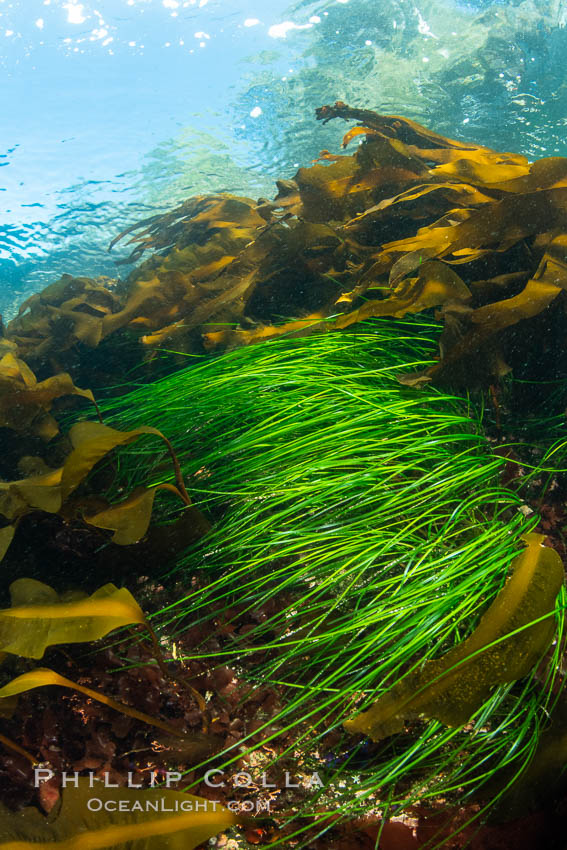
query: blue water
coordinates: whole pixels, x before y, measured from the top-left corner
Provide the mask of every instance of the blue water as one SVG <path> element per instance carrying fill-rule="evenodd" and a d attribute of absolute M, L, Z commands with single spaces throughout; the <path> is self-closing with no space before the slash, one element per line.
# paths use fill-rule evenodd
<path fill-rule="evenodd" d="M 485 0 L 322 0 L 291 5 L 281 0 L 0 0 L 0 312 L 9 319 L 23 298 L 65 273 L 124 277 L 129 268 L 113 262 L 128 252 L 119 246 L 109 255 L 107 245 L 123 227 L 199 193 L 223 190 L 255 197 L 274 195 L 276 178 L 292 176 L 299 165 L 307 165 L 324 148 L 338 150 L 346 124 L 317 125 L 312 114 L 317 106 L 340 99 L 350 104 L 411 117 L 445 134 L 535 156 L 567 155 L 566 127 L 567 119 L 567 3 L 562 0 L 499 2 Z"/>

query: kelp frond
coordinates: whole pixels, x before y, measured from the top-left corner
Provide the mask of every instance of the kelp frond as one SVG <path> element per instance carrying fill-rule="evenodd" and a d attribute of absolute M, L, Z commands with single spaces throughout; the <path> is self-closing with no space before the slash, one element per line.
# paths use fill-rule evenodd
<path fill-rule="evenodd" d="M 559 325 L 565 304 L 567 282 L 565 216 L 567 205 L 567 158 L 549 157 L 530 163 L 524 156 L 444 137 L 408 119 L 350 107 L 340 102 L 317 109 L 318 120 L 345 119 L 359 122 L 344 136 L 344 147 L 356 139 L 360 143 L 354 154 L 334 155 L 325 150 L 313 166 L 300 168 L 292 180 L 278 181 L 279 193 L 272 202 L 223 194 L 195 197 L 168 213 L 134 224 L 112 242 L 132 233 L 136 248 L 128 260 L 137 259 L 147 248 L 155 252 L 123 282 L 64 277 L 24 304 L 20 316 L 10 323 L 4 343 L 32 364 L 45 364 L 54 352 L 65 363 L 76 346 L 133 346 L 137 340 L 148 354 L 160 347 L 201 354 L 206 350 L 231 348 L 287 334 L 341 329 L 373 316 L 401 316 L 437 308 L 444 323 L 438 360 L 406 381 L 468 387 L 486 385 L 513 370 L 516 378 L 525 378 L 534 362 L 549 370 L 551 379 L 562 375 L 560 359 L 547 357 L 549 350 L 565 352 Z"/>

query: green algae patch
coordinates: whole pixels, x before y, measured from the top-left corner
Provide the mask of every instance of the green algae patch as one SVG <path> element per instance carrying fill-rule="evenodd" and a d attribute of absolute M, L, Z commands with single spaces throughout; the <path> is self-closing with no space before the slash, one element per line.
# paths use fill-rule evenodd
<path fill-rule="evenodd" d="M 403 678 L 367 711 L 344 722 L 347 732 L 366 734 L 376 741 L 403 730 L 405 720 L 424 716 L 452 727 L 464 725 L 485 702 L 496 685 L 509 683 L 528 675 L 552 640 L 556 627 L 554 619 L 555 601 L 564 581 L 564 567 L 556 550 L 542 545 L 543 535 L 527 534 L 527 548 L 513 560 L 511 576 L 481 619 L 471 636 L 439 659 L 429 661 Z"/>
<path fill-rule="evenodd" d="M 426 784 L 430 795 L 481 794 L 488 775 L 511 763 L 517 773 L 529 761 L 559 686 L 560 639 L 550 652 L 546 667 L 536 679 L 526 661 L 515 686 L 490 685 L 474 726 L 414 723 L 394 738 L 375 746 L 351 737 L 342 724 L 402 681 L 405 675 L 467 641 L 504 588 L 513 591 L 520 540 L 536 523 L 522 512 L 522 493 L 502 485 L 506 456 L 493 450 L 473 405 L 427 384 L 420 393 L 396 380 L 400 372 L 429 367 L 437 327 L 421 318 L 369 319 L 341 334 L 328 333 L 245 346 L 198 363 L 189 358 L 187 368 L 104 405 L 109 424 L 129 430 L 140 420 L 167 433 L 178 450 L 179 464 L 195 503 L 214 521 L 210 532 L 182 554 L 168 580 L 198 576 L 197 583 L 159 612 L 151 622 L 182 646 L 190 623 L 198 623 L 203 636 L 183 654 L 187 661 L 210 665 L 211 654 L 203 635 L 219 636 L 222 665 L 238 667 L 249 686 L 259 683 L 279 694 L 274 714 L 245 742 L 250 755 L 265 746 L 289 748 L 292 740 L 311 769 L 325 769 L 331 759 L 337 762 L 332 806 L 344 815 L 368 809 L 391 793 L 392 805 L 406 806 L 421 797 Z M 548 604 L 526 611 L 545 561 L 538 560 L 519 572 L 521 599 L 512 598 L 523 616 L 478 643 L 480 648 L 545 615 L 541 643 L 547 642 L 557 586 L 551 589 Z M 155 457 L 137 440 L 122 460 L 121 477 L 131 489 L 142 482 L 154 485 L 173 480 L 164 453 Z M 341 791 L 336 778 L 350 776 L 349 752 L 358 749 L 356 796 L 348 782 Z M 559 632 L 564 629 L 563 588 L 554 619 Z M 224 763 L 231 766 L 240 755 L 227 750 Z M 520 633 L 508 641 L 520 647 Z"/>

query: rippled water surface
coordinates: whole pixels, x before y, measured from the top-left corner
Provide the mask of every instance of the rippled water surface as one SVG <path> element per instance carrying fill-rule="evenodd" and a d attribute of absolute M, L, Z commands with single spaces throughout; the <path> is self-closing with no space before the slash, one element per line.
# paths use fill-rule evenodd
<path fill-rule="evenodd" d="M 276 178 L 292 176 L 299 165 L 306 165 L 324 148 L 338 151 L 344 127 L 337 122 L 324 126 L 314 122 L 315 107 L 337 100 L 391 114 L 403 114 L 451 136 L 523 153 L 531 157 L 567 155 L 567 4 L 562 0 L 527 0 L 520 2 L 481 0 L 336 0 L 290 4 L 281 0 L 0 0 L 0 59 L 3 83 L 0 89 L 0 311 L 9 318 L 24 297 L 65 273 L 124 276 L 130 267 L 114 265 L 121 248 L 109 255 L 107 245 L 122 228 L 197 193 L 223 190 L 257 197 L 274 195 Z"/>

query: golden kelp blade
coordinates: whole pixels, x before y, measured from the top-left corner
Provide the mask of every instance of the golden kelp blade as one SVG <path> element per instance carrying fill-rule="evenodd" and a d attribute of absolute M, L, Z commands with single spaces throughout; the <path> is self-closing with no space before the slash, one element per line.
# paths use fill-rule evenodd
<path fill-rule="evenodd" d="M 150 488 L 138 487 L 123 501 L 95 514 L 83 517 L 86 522 L 96 527 L 115 531 L 111 541 L 119 545 L 130 545 L 139 541 L 147 532 L 151 517 L 155 496 L 159 487 Z"/>
<path fill-rule="evenodd" d="M 86 642 L 99 639 L 118 627 L 132 624 L 145 623 L 144 615 L 137 602 L 126 588 L 118 588 L 112 583 L 106 584 L 86 599 L 70 602 L 57 601 L 48 604 L 24 603 L 28 586 L 30 598 L 36 599 L 37 583 L 27 579 L 19 579 L 11 585 L 19 604 L 0 611 L 0 651 L 7 652 L 31 658 L 41 658 L 48 646 L 65 643 Z"/>
<path fill-rule="evenodd" d="M 420 665 L 380 698 L 369 710 L 345 722 L 347 732 L 366 734 L 376 741 L 403 729 L 405 720 L 422 716 L 434 718 L 451 727 L 465 724 L 489 696 L 496 685 L 512 682 L 529 674 L 553 638 L 555 627 L 553 616 L 556 597 L 564 583 L 564 568 L 560 557 L 554 549 L 542 545 L 543 535 L 529 534 L 525 538 L 529 546 L 512 561 L 513 573 L 481 619 L 479 624 L 470 637 L 438 659 Z"/>
<path fill-rule="evenodd" d="M 62 467 L 49 472 L 10 482 L 0 482 L 0 512 L 8 519 L 14 519 L 26 513 L 30 509 L 37 509 L 52 513 L 56 513 L 61 508 L 61 480 L 63 472 Z"/>
<path fill-rule="evenodd" d="M 99 460 L 116 447 L 132 442 L 143 434 L 153 434 L 165 439 L 162 433 L 154 428 L 144 426 L 127 432 L 122 432 L 99 423 L 93 422 L 79 422 L 70 429 L 69 436 L 73 445 L 73 450 L 64 463 L 61 487 L 63 501 L 76 488 Z"/>
<path fill-rule="evenodd" d="M 137 488 L 123 501 L 93 515 L 83 517 L 87 523 L 96 527 L 114 531 L 112 541 L 119 545 L 131 545 L 141 540 L 148 530 L 151 518 L 155 496 L 158 490 L 167 490 L 176 494 L 181 501 L 185 502 L 185 498 L 178 488 L 171 484 L 167 483 L 150 488 L 141 486 Z"/>
<path fill-rule="evenodd" d="M 17 695 L 13 695 L 0 700 L 0 718 L 6 719 L 10 719 L 13 715 L 17 707 L 18 703 L 18 699 Z"/>
<path fill-rule="evenodd" d="M 466 150 L 490 150 L 479 145 L 451 139 L 440 135 L 409 119 L 396 115 L 381 115 L 370 110 L 350 107 L 342 101 L 338 101 L 333 105 L 325 105 L 315 110 L 317 120 L 321 120 L 324 124 L 333 119 L 339 117 L 348 120 L 356 120 L 362 123 L 364 127 L 374 129 L 387 136 L 395 136 L 403 140 L 405 144 L 425 147 L 424 142 L 430 147 L 442 150 L 447 149 Z"/>
<path fill-rule="evenodd" d="M 0 357 L 0 425 L 20 432 L 29 429 L 42 438 L 49 439 L 59 432 L 58 425 L 49 412 L 54 401 L 62 396 L 73 395 L 84 397 L 94 403 L 94 398 L 91 390 L 83 390 L 75 386 L 68 373 L 60 373 L 38 382 L 34 373 L 24 361 L 16 356 L 14 351 L 9 350 Z"/>
<path fill-rule="evenodd" d="M 356 322 L 376 316 L 388 316 L 403 317 L 408 314 L 415 313 L 431 307 L 453 302 L 465 302 L 471 299 L 471 292 L 461 279 L 450 266 L 437 261 L 429 261 L 420 266 L 418 277 L 403 280 L 390 297 L 382 300 L 368 300 L 359 308 L 341 316 L 335 322 L 335 329 L 345 328 Z"/>
<path fill-rule="evenodd" d="M 42 816 L 37 809 L 30 807 L 19 813 L 5 812 L 0 814 L 0 850 L 32 850 L 43 844 L 62 850 L 98 850 L 102 848 L 119 848 L 125 850 L 190 850 L 243 819 L 215 802 L 168 789 L 151 789 L 145 790 L 90 787 L 88 779 L 79 779 L 77 788 L 70 786 L 65 789 L 60 810 L 55 820 Z"/>
<path fill-rule="evenodd" d="M 440 362 L 430 367 L 421 375 L 407 376 L 401 381 L 437 377 L 441 374 L 450 375 L 454 382 L 459 379 L 458 363 L 470 363 L 471 358 L 477 357 L 482 350 L 487 350 L 490 339 L 495 338 L 509 327 L 534 317 L 550 306 L 567 287 L 567 234 L 562 233 L 557 235 L 550 241 L 534 275 L 517 295 L 501 300 L 496 300 L 469 312 L 461 326 L 458 340 L 449 346 Z"/>
<path fill-rule="evenodd" d="M 17 753 L 28 761 L 32 766 L 38 764 L 37 759 L 13 741 L 1 734 L 0 735 L 0 744 L 5 748 Z M 10 711 L 14 703 L 8 705 L 6 713 L 2 713 L 2 706 L 0 706 L 0 717 L 11 717 Z"/>
<path fill-rule="evenodd" d="M 143 426 L 127 432 L 122 432 L 97 422 L 79 422 L 72 427 L 69 433 L 73 448 L 62 467 L 42 474 L 11 482 L 0 482 L 0 512 L 7 520 L 17 520 L 34 508 L 53 513 L 59 512 L 63 504 L 101 459 L 113 449 L 132 442 L 144 434 L 158 436 L 166 445 L 172 461 L 177 486 L 162 484 L 156 489 L 170 489 L 187 505 L 191 503 L 184 484 L 178 461 L 172 446 L 165 436 L 155 428 Z M 127 545 L 139 541 L 147 531 L 156 490 L 141 488 L 121 503 L 87 519 L 90 524 L 116 531 L 112 541 L 120 545 Z M 8 549 L 14 533 L 14 525 L 0 530 L 0 561 Z"/>
<path fill-rule="evenodd" d="M 253 344 L 277 336 L 284 335 L 288 338 L 307 335 L 312 332 L 322 332 L 332 328 L 332 324 L 323 313 L 314 313 L 300 320 L 275 326 L 268 326 L 260 325 L 251 330 L 226 329 L 221 331 L 203 334 L 203 345 L 206 350 L 211 350 L 220 345 L 229 349 L 239 346 Z"/>
<path fill-rule="evenodd" d="M 0 529 L 0 561 L 1 561 L 9 547 L 14 535 L 15 531 L 15 526 L 9 525 Z"/>
<path fill-rule="evenodd" d="M 512 244 L 542 231 L 561 227 L 564 223 L 567 206 L 567 188 L 558 188 L 520 195 L 508 196 L 498 202 L 468 211 L 462 221 L 455 223 L 440 220 L 427 227 L 420 228 L 415 236 L 383 244 L 384 253 L 399 253 L 415 252 L 424 259 L 442 258 L 463 249 L 476 249 L 509 240 Z"/>
<path fill-rule="evenodd" d="M 37 668 L 15 678 L 0 689 L 0 716 L 2 716 L 2 710 L 4 702 L 9 706 L 14 704 L 9 701 L 20 694 L 39 687 L 55 685 L 76 690 L 118 711 L 143 722 L 161 729 L 171 736 L 185 739 L 186 743 L 194 741 L 192 735 L 187 736 L 177 728 L 117 701 L 97 691 L 79 684 L 60 675 L 48 668 Z"/>

